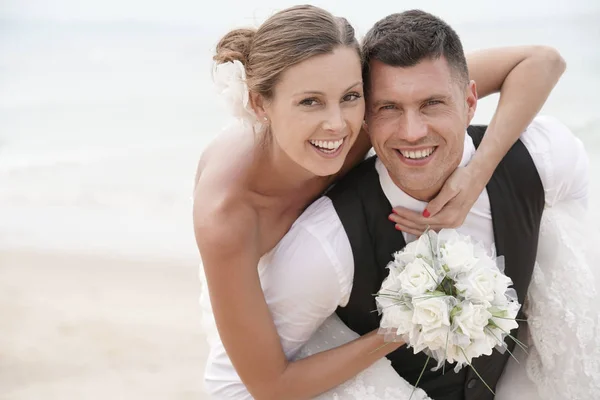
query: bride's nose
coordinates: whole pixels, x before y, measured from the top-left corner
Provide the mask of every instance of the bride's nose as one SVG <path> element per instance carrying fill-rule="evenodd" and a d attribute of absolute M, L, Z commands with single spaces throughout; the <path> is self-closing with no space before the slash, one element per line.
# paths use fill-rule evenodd
<path fill-rule="evenodd" d="M 324 129 L 333 133 L 337 133 L 343 131 L 346 126 L 346 122 L 340 106 L 336 104 L 336 106 L 329 107 L 326 113 L 325 118 L 323 125 Z"/>

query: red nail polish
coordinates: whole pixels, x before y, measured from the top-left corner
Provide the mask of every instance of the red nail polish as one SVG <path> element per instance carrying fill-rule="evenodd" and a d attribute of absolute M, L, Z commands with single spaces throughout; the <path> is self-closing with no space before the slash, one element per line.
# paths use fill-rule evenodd
<path fill-rule="evenodd" d="M 430 214 L 428 210 L 426 209 L 424 210 L 422 215 L 426 218 L 429 218 L 430 216 Z"/>
<path fill-rule="evenodd" d="M 391 221 L 393 221 L 392 216 L 393 215 L 388 215 L 388 219 Z"/>

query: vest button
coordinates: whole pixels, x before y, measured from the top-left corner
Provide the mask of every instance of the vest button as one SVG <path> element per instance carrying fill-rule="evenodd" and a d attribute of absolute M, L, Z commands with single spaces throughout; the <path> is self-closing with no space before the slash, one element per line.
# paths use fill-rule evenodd
<path fill-rule="evenodd" d="M 469 380 L 467 384 L 467 388 L 469 389 L 473 389 L 477 384 L 477 379 L 473 378 L 474 379 Z"/>

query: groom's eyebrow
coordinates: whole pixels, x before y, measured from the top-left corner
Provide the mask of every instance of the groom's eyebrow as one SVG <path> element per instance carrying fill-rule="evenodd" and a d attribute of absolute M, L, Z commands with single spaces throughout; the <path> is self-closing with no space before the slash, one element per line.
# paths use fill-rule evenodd
<path fill-rule="evenodd" d="M 440 101 L 449 102 L 447 101 L 451 98 L 449 95 L 443 94 L 437 94 L 429 96 L 428 97 L 420 101 L 423 103 L 430 101 L 436 100 Z"/>
<path fill-rule="evenodd" d="M 384 105 L 397 104 L 397 102 L 393 100 L 381 99 L 372 103 L 372 107 L 376 108 Z"/>
<path fill-rule="evenodd" d="M 417 104 L 425 103 L 429 101 L 438 100 L 446 102 L 450 100 L 451 96 L 444 94 L 440 93 L 438 94 L 430 95 L 424 98 L 415 100 L 414 103 L 419 103 Z M 372 107 L 379 107 L 384 105 L 397 104 L 401 104 L 397 100 L 385 99 L 380 99 L 375 101 L 374 100 Z"/>
<path fill-rule="evenodd" d="M 324 97 L 325 93 L 324 92 L 313 90 L 306 90 L 308 91 L 299 92 L 294 94 L 294 96 L 297 95 L 304 94 L 323 95 Z M 342 92 L 346 92 L 355 87 L 359 85 L 362 86 L 363 84 L 362 80 L 357 82 L 351 85 Z"/>

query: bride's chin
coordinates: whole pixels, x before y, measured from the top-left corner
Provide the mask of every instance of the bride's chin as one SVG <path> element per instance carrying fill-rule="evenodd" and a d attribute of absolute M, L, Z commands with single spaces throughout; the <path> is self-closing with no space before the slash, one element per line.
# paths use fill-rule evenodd
<path fill-rule="evenodd" d="M 343 164 L 343 158 L 338 159 L 340 160 L 336 159 L 321 161 L 317 167 L 312 172 L 316 175 L 322 177 L 326 177 L 335 175 L 341 171 Z"/>

